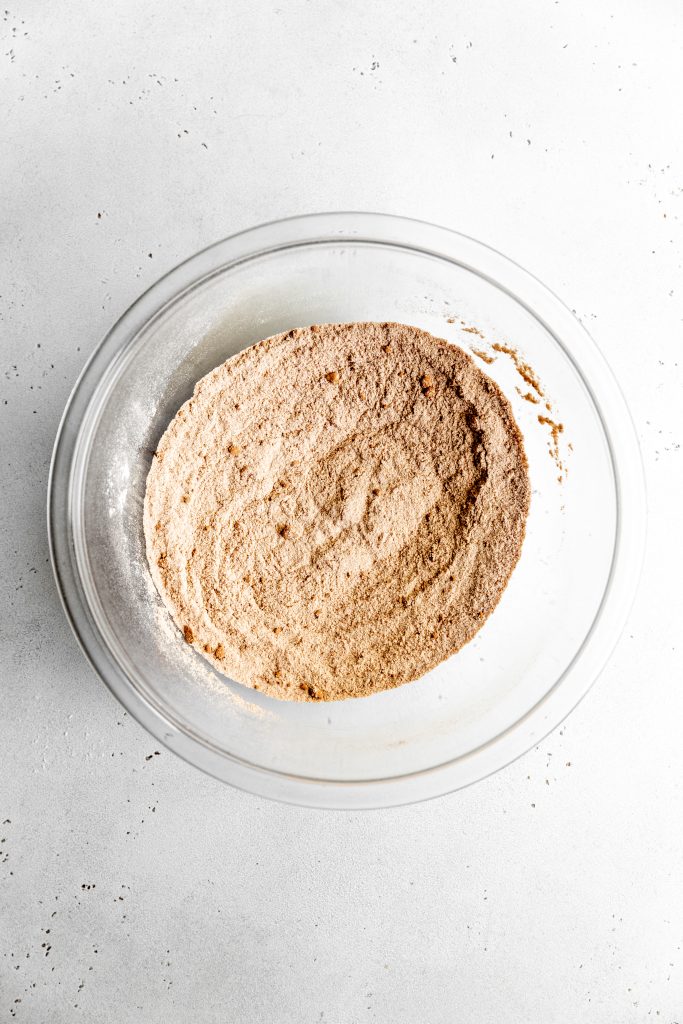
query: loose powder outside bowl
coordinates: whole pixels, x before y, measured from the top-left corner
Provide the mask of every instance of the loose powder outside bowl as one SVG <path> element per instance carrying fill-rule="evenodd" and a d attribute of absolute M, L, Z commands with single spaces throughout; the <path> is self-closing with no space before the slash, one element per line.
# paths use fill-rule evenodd
<path fill-rule="evenodd" d="M 414 327 L 393 322 L 314 325 L 271 337 L 233 357 L 201 379 L 160 440 L 147 481 L 143 524 L 153 582 L 188 643 L 220 670 L 242 684 L 286 700 L 336 700 L 367 695 L 417 679 L 471 640 L 498 603 L 522 550 L 530 493 L 524 444 L 506 397 L 460 348 Z"/>

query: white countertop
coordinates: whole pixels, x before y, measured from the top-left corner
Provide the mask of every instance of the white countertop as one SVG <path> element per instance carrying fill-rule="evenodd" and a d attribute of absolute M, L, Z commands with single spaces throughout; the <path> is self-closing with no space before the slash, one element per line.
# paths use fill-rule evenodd
<path fill-rule="evenodd" d="M 181 2 L 55 3 L 12 0 L 0 18 L 1 134 L 0 377 L 0 575 L 2 590 L 0 825 L 0 1019 L 27 1022 L 362 1024 L 621 1024 L 683 1021 L 683 757 L 682 576 L 683 418 L 682 285 L 683 149 L 680 120 L 682 10 L 679 5 L 548 0 L 432 2 Z M 641 587 L 626 630 L 601 679 L 561 729 L 510 768 L 462 793 L 406 809 L 352 814 L 299 810 L 232 791 L 162 750 L 123 711 L 87 665 L 64 619 L 48 564 L 44 498 L 51 447 L 64 403 L 83 362 L 116 317 L 161 273 L 209 242 L 261 221 L 307 211 L 344 208 L 386 211 L 435 221 L 481 238 L 537 274 L 575 309 L 609 359 L 630 404 L 640 438 L 649 491 L 650 531 Z"/>

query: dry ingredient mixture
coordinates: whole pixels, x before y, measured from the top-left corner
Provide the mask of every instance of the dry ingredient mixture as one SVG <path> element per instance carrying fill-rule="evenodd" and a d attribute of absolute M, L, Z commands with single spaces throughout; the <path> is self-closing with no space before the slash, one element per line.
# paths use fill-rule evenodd
<path fill-rule="evenodd" d="M 517 372 L 529 389 L 525 391 L 516 386 L 516 391 L 524 401 L 537 405 L 543 405 L 547 414 L 554 414 L 554 410 L 543 389 L 537 373 L 522 357 L 518 350 L 512 346 L 494 342 L 491 346 L 493 353 L 500 353 L 510 358 Z M 560 437 L 564 432 L 564 424 L 544 414 L 538 414 L 537 419 L 541 426 L 547 428 L 549 433 L 548 450 L 558 470 L 557 482 L 562 483 L 568 472 L 568 467 L 562 458 L 560 450 Z M 470 349 L 474 355 L 487 364 L 496 362 L 496 355 L 471 345 Z M 485 340 L 484 334 L 476 327 L 463 326 L 462 330 L 467 333 L 474 333 Z M 569 443 L 566 448 L 571 451 L 573 446 Z"/>
<path fill-rule="evenodd" d="M 519 557 L 531 495 L 524 446 L 506 397 L 461 349 L 415 328 L 393 322 L 316 325 L 271 337 L 237 355 L 201 379 L 162 437 L 148 477 L 144 514 L 147 553 L 154 582 L 188 643 L 233 679 L 278 698 L 292 700 L 334 700 L 371 694 L 416 679 L 468 643 L 496 607 Z"/>

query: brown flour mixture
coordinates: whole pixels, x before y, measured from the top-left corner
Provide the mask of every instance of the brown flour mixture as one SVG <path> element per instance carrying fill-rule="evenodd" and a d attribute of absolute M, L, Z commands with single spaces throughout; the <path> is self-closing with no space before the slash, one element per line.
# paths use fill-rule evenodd
<path fill-rule="evenodd" d="M 154 582 L 188 643 L 232 678 L 282 700 L 331 700 L 363 696 L 416 679 L 468 643 L 497 605 L 521 552 L 530 493 L 523 442 L 506 397 L 461 349 L 413 327 L 396 324 L 354 323 L 308 327 L 272 337 L 232 358 L 201 379 L 162 437 L 148 477 L 144 516 L 147 552 Z"/>

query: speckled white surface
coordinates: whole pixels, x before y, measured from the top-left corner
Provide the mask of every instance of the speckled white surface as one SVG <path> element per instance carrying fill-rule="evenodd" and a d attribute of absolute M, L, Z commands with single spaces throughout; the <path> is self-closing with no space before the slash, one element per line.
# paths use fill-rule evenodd
<path fill-rule="evenodd" d="M 432 2 L 211 2 L 201 5 L 133 0 L 112 4 L 11 2 L 0 18 L 2 133 L 0 292 L 1 402 L 2 757 L 0 779 L 0 1019 L 30 1022 L 288 1022 L 446 1024 L 603 1024 L 683 1020 L 683 701 L 680 513 L 683 359 L 681 355 L 683 172 L 679 5 L 551 0 Z M 376 209 L 429 219 L 477 236 L 521 262 L 576 308 L 615 368 L 638 425 L 649 488 L 650 532 L 642 584 L 627 629 L 599 683 L 565 725 L 518 763 L 468 791 L 418 807 L 360 814 L 321 813 L 279 806 L 230 790 L 162 751 L 124 714 L 82 658 L 59 607 L 48 563 L 44 508 L 51 445 L 65 400 L 86 357 L 113 320 L 156 277 L 202 245 L 262 220 L 328 207 Z"/>

